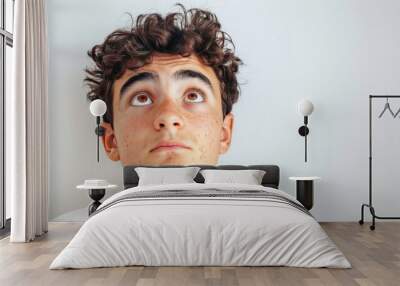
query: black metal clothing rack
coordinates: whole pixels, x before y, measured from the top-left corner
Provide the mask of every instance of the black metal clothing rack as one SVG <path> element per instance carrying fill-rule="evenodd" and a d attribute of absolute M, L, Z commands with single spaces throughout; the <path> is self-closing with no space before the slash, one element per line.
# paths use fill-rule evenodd
<path fill-rule="evenodd" d="M 362 204 L 361 209 L 361 220 L 359 220 L 359 224 L 363 225 L 364 221 L 364 207 L 368 207 L 372 216 L 372 224 L 370 227 L 371 230 L 375 230 L 375 219 L 389 219 L 393 220 L 400 219 L 400 217 L 385 217 L 376 215 L 375 210 L 373 206 L 372 199 L 372 100 L 375 98 L 400 98 L 400 95 L 370 95 L 369 98 L 369 204 Z"/>

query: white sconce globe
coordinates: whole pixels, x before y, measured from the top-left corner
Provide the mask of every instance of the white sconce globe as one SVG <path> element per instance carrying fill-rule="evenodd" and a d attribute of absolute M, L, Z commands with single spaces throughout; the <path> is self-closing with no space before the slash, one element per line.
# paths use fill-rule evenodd
<path fill-rule="evenodd" d="M 106 104 L 103 100 L 99 99 L 95 99 L 97 100 L 92 101 L 90 105 L 90 111 L 93 116 L 101 116 L 105 114 L 107 110 L 107 108 Z"/>
<path fill-rule="evenodd" d="M 308 116 L 313 112 L 314 108 L 314 106 L 311 101 L 304 99 L 298 103 L 298 112 L 303 116 Z"/>

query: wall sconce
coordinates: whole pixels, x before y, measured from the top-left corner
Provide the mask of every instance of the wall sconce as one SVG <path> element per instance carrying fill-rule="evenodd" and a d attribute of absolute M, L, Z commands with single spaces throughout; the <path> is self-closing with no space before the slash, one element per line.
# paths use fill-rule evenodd
<path fill-rule="evenodd" d="M 97 135 L 97 160 L 99 163 L 99 137 L 104 135 L 105 131 L 105 129 L 104 128 L 100 126 L 100 117 L 104 115 L 106 113 L 107 109 L 106 103 L 102 100 L 101 99 L 97 99 L 93 101 L 92 101 L 89 108 L 92 115 L 96 117 L 96 122 L 97 126 L 95 130 L 95 134 Z"/>
<path fill-rule="evenodd" d="M 307 162 L 307 135 L 308 135 L 310 131 L 308 127 L 307 128 L 308 122 L 308 116 L 313 112 L 314 108 L 314 107 L 311 101 L 304 99 L 298 103 L 298 111 L 304 118 L 304 125 L 299 128 L 298 131 L 301 136 L 305 137 L 305 162 Z"/>

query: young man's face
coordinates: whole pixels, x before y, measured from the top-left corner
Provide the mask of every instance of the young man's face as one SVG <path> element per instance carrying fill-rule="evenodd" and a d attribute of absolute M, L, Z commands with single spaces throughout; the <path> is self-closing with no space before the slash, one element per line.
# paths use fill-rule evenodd
<path fill-rule="evenodd" d="M 102 124 L 107 129 L 102 141 L 109 158 L 115 161 L 120 160 L 124 166 L 129 165 L 166 165 L 217 164 L 219 155 L 227 151 L 231 141 L 233 122 L 233 115 L 228 113 L 223 120 L 220 86 L 219 81 L 212 68 L 202 63 L 198 56 L 183 57 L 178 55 L 162 54 L 155 54 L 151 63 L 135 70 L 126 70 L 120 79 L 115 81 L 113 87 L 113 128 L 107 123 Z"/>

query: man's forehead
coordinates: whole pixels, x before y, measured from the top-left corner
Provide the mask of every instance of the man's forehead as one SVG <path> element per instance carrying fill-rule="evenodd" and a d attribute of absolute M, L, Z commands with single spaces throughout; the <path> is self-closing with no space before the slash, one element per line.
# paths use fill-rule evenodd
<path fill-rule="evenodd" d="M 150 63 L 138 68 L 131 70 L 127 70 L 123 76 L 123 77 L 127 77 L 131 76 L 136 73 L 144 71 L 152 71 L 156 73 L 172 73 L 177 70 L 182 68 L 188 69 L 192 68 L 192 69 L 201 71 L 207 73 L 209 76 L 216 77 L 216 76 L 212 68 L 204 63 L 201 58 L 196 55 L 192 55 L 184 57 L 180 55 L 170 54 L 156 53 L 152 55 Z"/>
<path fill-rule="evenodd" d="M 197 55 L 193 54 L 190 55 L 185 57 L 180 55 L 175 54 L 155 53 L 152 56 L 152 60 L 150 64 L 149 65 L 153 64 L 154 65 L 171 65 L 178 64 L 176 65 L 187 64 L 193 64 L 208 67 L 207 65 L 203 63 L 201 59 Z"/>
<path fill-rule="evenodd" d="M 185 57 L 173 54 L 168 54 L 156 53 L 152 55 L 150 63 L 134 69 L 126 69 L 122 76 L 113 83 L 113 94 L 118 96 L 113 96 L 113 101 L 116 105 L 120 101 L 121 89 L 134 77 L 144 73 L 149 73 L 153 75 L 153 78 L 158 78 L 165 77 L 169 79 L 171 78 L 177 78 L 177 72 L 183 71 L 185 73 L 193 71 L 203 75 L 207 78 L 210 83 L 211 88 L 216 94 L 220 94 L 220 82 L 213 69 L 202 61 L 201 58 L 196 55 L 192 55 Z"/>

